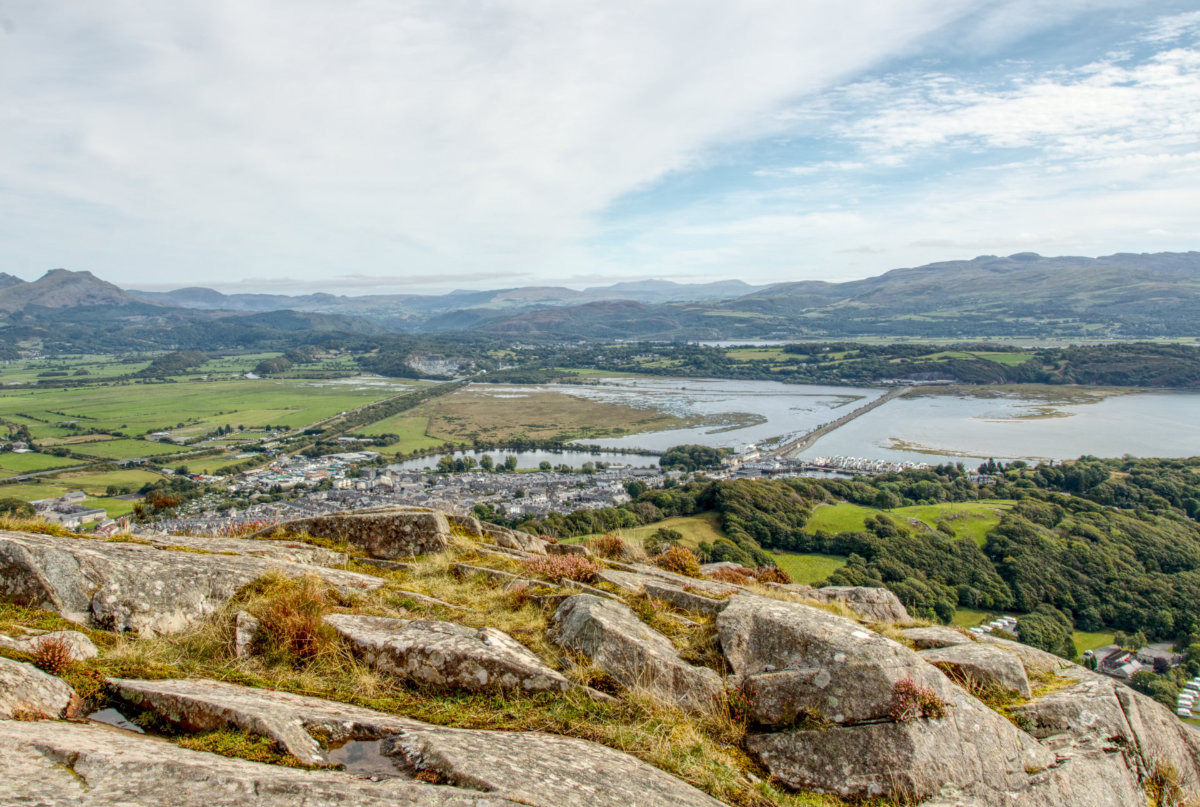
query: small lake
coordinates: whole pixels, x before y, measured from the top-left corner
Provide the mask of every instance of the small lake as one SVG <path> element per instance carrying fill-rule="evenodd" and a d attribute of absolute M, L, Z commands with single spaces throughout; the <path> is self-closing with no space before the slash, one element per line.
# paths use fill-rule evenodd
<path fill-rule="evenodd" d="M 1183 457 L 1200 455 L 1200 391 L 1140 391 L 1111 395 L 1080 388 L 1040 387 L 1014 392 L 982 387 L 974 394 L 925 394 L 891 400 L 819 440 L 801 456 L 848 456 L 895 461 L 929 462 L 962 461 L 972 466 L 986 459 L 1070 459 L 1086 454 L 1104 457 L 1135 456 Z M 693 443 L 740 449 L 746 445 L 805 433 L 885 393 L 882 389 L 796 385 L 777 382 L 655 377 L 598 378 L 589 384 L 540 385 L 541 389 L 664 412 L 703 422 L 686 428 L 589 441 L 603 447 L 647 449 L 660 452 L 674 445 Z M 530 387 L 496 388 L 497 397 L 528 392 Z M 639 466 L 637 458 L 623 457 L 625 461 Z"/>

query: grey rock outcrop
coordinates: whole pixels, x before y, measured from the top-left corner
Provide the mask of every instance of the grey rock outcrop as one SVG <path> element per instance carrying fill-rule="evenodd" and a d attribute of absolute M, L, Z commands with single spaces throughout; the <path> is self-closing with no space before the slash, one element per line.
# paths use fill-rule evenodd
<path fill-rule="evenodd" d="M 1010 651 L 990 644 L 968 642 L 962 644 L 920 651 L 919 655 L 926 661 L 949 671 L 954 680 L 970 680 L 982 685 L 995 687 L 1001 690 L 1012 692 L 1023 698 L 1032 698 L 1032 692 L 1029 680 L 1020 658 Z"/>
<path fill-rule="evenodd" d="M 531 534 L 487 523 L 481 523 L 481 533 L 498 546 L 504 547 L 529 553 L 543 555 L 547 554 L 547 545 L 545 541 Z"/>
<path fill-rule="evenodd" d="M 583 653 L 623 686 L 643 689 L 667 702 L 695 711 L 711 710 L 723 690 L 720 678 L 714 670 L 691 665 L 682 660 L 670 639 L 643 623 L 625 604 L 581 593 L 569 598 L 560 604 L 552 619 L 550 637 L 558 646 Z"/>
<path fill-rule="evenodd" d="M 728 599 L 718 598 L 686 590 L 681 587 L 655 581 L 647 580 L 643 585 L 643 589 L 647 595 L 670 603 L 681 609 L 708 614 L 716 614 L 723 610 L 728 604 Z"/>
<path fill-rule="evenodd" d="M 884 797 L 911 800 L 931 797 L 949 787 L 995 794 L 1027 786 L 1029 773 L 1047 768 L 1055 762 L 1055 755 L 952 683 L 942 673 L 911 650 L 847 619 L 810 606 L 738 594 L 716 619 L 722 650 L 752 697 L 751 718 L 758 726 L 781 730 L 749 735 L 746 746 L 775 777 L 794 788 L 820 791 L 848 798 Z M 900 679 L 909 679 L 942 701 L 945 717 L 895 722 L 890 715 L 893 687 Z M 827 728 L 787 730 L 803 717 L 842 724 Z"/>
<path fill-rule="evenodd" d="M 97 657 L 99 650 L 87 635 L 77 631 L 54 631 L 15 637 L 0 635 L 0 646 L 15 650 L 32 654 L 38 652 L 41 643 L 45 641 L 58 641 L 63 643 L 70 652 L 72 661 L 81 661 Z"/>
<path fill-rule="evenodd" d="M 979 637 L 980 641 L 1003 648 L 1017 655 L 1025 666 L 1028 674 L 1057 675 L 1071 677 L 1087 672 L 1077 665 L 1059 656 L 1023 643 L 983 634 Z"/>
<path fill-rule="evenodd" d="M 193 732 L 232 727 L 271 738 L 283 749 L 307 765 L 324 766 L 328 764 L 323 749 L 310 732 L 317 730 L 329 736 L 333 743 L 357 739 L 377 739 L 422 724 L 412 720 L 340 703 L 278 691 L 256 689 L 218 681 L 200 679 L 144 680 L 112 679 L 107 683 L 115 695 L 138 708 L 153 710 L 182 730 Z"/>
<path fill-rule="evenodd" d="M 751 595 L 736 595 L 716 619 L 722 649 L 735 673 L 742 676 L 744 689 L 755 692 L 751 718 L 761 726 L 786 727 L 804 717 L 849 724 L 888 717 L 894 683 L 906 678 L 933 690 L 941 699 L 951 698 L 953 687 L 943 675 L 909 649 L 847 619 L 808 605 L 771 600 Z"/>
<path fill-rule="evenodd" d="M 382 739 L 381 752 L 394 758 L 402 770 L 431 772 L 452 785 L 484 791 L 495 797 L 537 807 L 611 807 L 689 805 L 716 807 L 720 804 L 685 783 L 627 755 L 586 741 L 532 732 L 476 731 L 441 727 L 344 704 L 286 693 L 256 690 L 215 681 L 183 680 L 175 681 L 114 681 L 110 683 L 123 698 L 155 710 L 183 727 L 234 726 L 273 737 L 292 753 L 317 765 L 326 763 L 321 748 L 308 732 L 317 731 L 329 735 L 334 743 L 352 739 Z"/>
<path fill-rule="evenodd" d="M 154 807 L 168 803 L 174 807 L 241 807 L 250 803 L 262 807 L 304 807 L 317 804 L 332 807 L 394 807 L 401 804 L 417 807 L 512 807 L 516 804 L 500 795 L 398 779 L 374 782 L 336 771 L 308 771 L 263 764 L 180 748 L 174 744 L 94 724 L 0 721 L 0 804 L 31 807 L 70 805 L 74 807 Z"/>
<path fill-rule="evenodd" d="M 348 614 L 331 614 L 324 620 L 341 634 L 368 665 L 389 673 L 440 686 L 468 690 L 511 689 L 528 691 L 567 690 L 573 686 L 568 681 L 529 650 L 506 634 L 494 628 L 472 628 L 452 623 L 427 620 L 404 620 Z"/>
<path fill-rule="evenodd" d="M 749 735 L 746 748 L 758 757 L 774 776 L 795 789 L 812 789 L 848 798 L 881 797 L 896 800 L 926 799 L 950 787 L 981 794 L 988 803 L 996 803 L 997 794 L 1028 787 L 1030 773 L 1048 768 L 1056 761 L 1054 755 L 999 716 L 963 695 L 953 699 L 945 718 L 866 724 L 818 730 L 794 731 Z"/>
<path fill-rule="evenodd" d="M 956 645 L 965 644 L 974 640 L 952 628 L 943 626 L 924 627 L 904 629 L 900 632 L 907 639 L 919 650 L 951 647 Z"/>
<path fill-rule="evenodd" d="M 272 526 L 259 534 L 271 534 L 277 530 L 306 533 L 313 536 L 346 542 L 374 558 L 395 559 L 445 551 L 453 535 L 445 513 L 424 508 L 408 507 L 380 507 L 290 520 Z"/>
<path fill-rule="evenodd" d="M 234 657 L 242 659 L 252 656 L 253 646 L 258 636 L 261 623 L 259 619 L 245 611 L 240 611 L 235 615 L 234 630 Z"/>
<path fill-rule="evenodd" d="M 721 807 L 721 803 L 681 781 L 626 754 L 580 740 L 530 732 L 508 733 L 426 727 L 407 731 L 384 742 L 385 753 L 396 754 L 415 767 L 435 770 L 451 784 L 492 792 L 534 807 Z"/>
<path fill-rule="evenodd" d="M 11 719 L 15 717 L 37 718 L 48 717 L 61 717 L 67 714 L 76 698 L 74 690 L 64 681 L 40 670 L 32 665 L 0 657 L 0 719 Z"/>
<path fill-rule="evenodd" d="M 205 552 L 243 555 L 290 563 L 327 566 L 344 565 L 348 559 L 345 553 L 296 541 L 286 540 L 144 534 L 139 534 L 135 540 L 148 542 L 158 547 L 183 547 L 200 552 Z"/>
<path fill-rule="evenodd" d="M 1110 679 L 1076 667 L 1073 676 L 1079 681 L 1072 686 L 1054 691 L 1030 703 L 1011 707 L 1011 711 L 1029 721 L 1030 732 L 1047 746 L 1062 754 L 1085 755 L 1106 758 L 1112 765 L 1119 761 L 1136 777 L 1143 780 L 1162 770 L 1174 770 L 1181 786 L 1193 799 L 1200 795 L 1200 734 L 1180 722 L 1171 711 L 1155 701 Z"/>
<path fill-rule="evenodd" d="M 910 618 L 906 609 L 895 594 L 886 588 L 834 586 L 829 586 L 804 592 L 802 596 L 823 603 L 831 603 L 836 602 L 844 604 L 864 619 L 874 622 L 904 621 Z"/>
<path fill-rule="evenodd" d="M 247 556 L 178 552 L 137 543 L 103 541 L 18 532 L 0 531 L 0 594 L 24 605 L 55 611 L 67 619 L 112 630 L 163 633 L 181 630 L 197 619 L 215 612 L 240 588 L 272 570 L 294 577 L 313 574 L 336 586 L 352 590 L 372 590 L 383 583 L 377 577 L 324 567 L 303 565 Z"/>

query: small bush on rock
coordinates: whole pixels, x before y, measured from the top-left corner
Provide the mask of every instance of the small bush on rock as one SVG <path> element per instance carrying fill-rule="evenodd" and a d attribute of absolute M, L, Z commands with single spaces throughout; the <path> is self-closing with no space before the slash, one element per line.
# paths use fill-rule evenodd
<path fill-rule="evenodd" d="M 946 703 L 931 690 L 918 684 L 910 678 L 905 678 L 898 681 L 893 685 L 891 704 L 889 714 L 897 722 L 911 721 L 920 717 L 931 718 L 944 718 Z"/>
<path fill-rule="evenodd" d="M 52 636 L 41 639 L 37 644 L 34 654 L 34 665 L 50 674 L 58 674 L 74 661 L 74 656 L 70 644 L 61 636 Z"/>
<path fill-rule="evenodd" d="M 745 725 L 749 722 L 753 707 L 754 691 L 746 692 L 743 688 L 733 687 L 727 690 L 725 696 L 725 702 L 730 719 L 734 724 Z"/>
<path fill-rule="evenodd" d="M 629 556 L 629 548 L 623 539 L 615 533 L 610 532 L 590 542 L 589 547 L 593 552 L 605 558 L 622 559 Z"/>
<path fill-rule="evenodd" d="M 715 581 L 736 584 L 744 584 L 754 577 L 752 570 L 742 567 L 721 567 L 709 573 L 708 577 Z"/>
<path fill-rule="evenodd" d="M 525 560 L 525 565 L 528 573 L 551 579 L 565 579 L 587 583 L 595 582 L 598 578 L 598 573 L 604 568 L 602 564 L 590 558 L 580 555 L 546 555 Z"/>
<path fill-rule="evenodd" d="M 766 566 L 759 569 L 756 574 L 757 580 L 763 583 L 791 584 L 793 581 L 789 574 L 779 568 L 771 566 Z"/>
<path fill-rule="evenodd" d="M 665 570 L 689 577 L 699 578 L 702 576 L 698 559 L 696 555 L 684 547 L 674 546 L 659 554 L 655 559 L 655 564 Z"/>

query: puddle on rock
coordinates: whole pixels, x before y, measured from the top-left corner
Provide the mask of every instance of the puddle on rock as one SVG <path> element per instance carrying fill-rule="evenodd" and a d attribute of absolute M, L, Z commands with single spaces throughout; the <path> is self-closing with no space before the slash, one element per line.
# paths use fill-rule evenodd
<path fill-rule="evenodd" d="M 383 754 L 383 745 L 386 740 L 351 740 L 338 747 L 329 749 L 326 754 L 327 760 L 332 764 L 344 766 L 345 772 L 375 780 L 387 778 L 411 778 L 396 762 L 393 758 Z"/>
<path fill-rule="evenodd" d="M 89 714 L 88 719 L 122 729 L 144 734 L 144 729 L 130 721 L 116 709 L 112 708 L 105 708 Z"/>

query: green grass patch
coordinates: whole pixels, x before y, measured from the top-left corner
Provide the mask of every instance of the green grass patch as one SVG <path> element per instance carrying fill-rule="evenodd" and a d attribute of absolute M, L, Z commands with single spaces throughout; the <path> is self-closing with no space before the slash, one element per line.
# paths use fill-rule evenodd
<path fill-rule="evenodd" d="M 355 433 L 367 436 L 383 434 L 396 434 L 399 438 L 394 442 L 377 449 L 383 452 L 406 453 L 444 445 L 444 441 L 427 435 L 430 418 L 402 413 L 357 429 Z"/>
<path fill-rule="evenodd" d="M 958 608 L 955 613 L 951 621 L 952 624 L 966 628 L 976 627 L 996 616 L 993 612 L 989 612 L 966 608 Z"/>
<path fill-rule="evenodd" d="M 75 445 L 70 448 L 74 453 L 104 459 L 112 459 L 117 460 L 159 456 L 189 450 L 188 448 L 176 444 L 133 439 L 123 439 Z"/>
<path fill-rule="evenodd" d="M 36 453 L 16 454 L 5 452 L 0 455 L 0 472 L 8 476 L 15 476 L 31 472 L 82 464 L 80 460 Z"/>
<path fill-rule="evenodd" d="M 67 492 L 68 488 L 57 483 L 44 482 L 40 483 L 29 483 L 6 485 L 0 485 L 0 498 L 14 498 L 29 502 L 44 499 L 56 498 Z"/>
<path fill-rule="evenodd" d="M 54 482 L 70 489 L 80 489 L 93 496 L 105 495 L 109 486 L 128 487 L 134 492 L 147 484 L 151 484 L 163 478 L 159 475 L 150 471 L 130 469 L 90 472 L 71 472 L 60 474 L 54 477 Z"/>
<path fill-rule="evenodd" d="M 810 585 L 823 581 L 834 572 L 846 564 L 846 558 L 841 556 L 812 553 L 773 552 L 770 553 L 775 559 L 776 563 L 779 568 L 789 574 L 795 583 Z"/>
<path fill-rule="evenodd" d="M 883 511 L 846 502 L 841 502 L 834 504 L 815 507 L 804 529 L 809 532 L 822 531 L 833 534 L 842 532 L 859 531 L 865 529 L 865 520 Z"/>
<path fill-rule="evenodd" d="M 224 425 L 254 427 L 270 424 L 299 429 L 342 412 L 400 394 L 414 386 L 410 383 L 389 381 L 369 384 L 312 381 L 297 379 L 240 379 L 142 383 L 122 381 L 79 388 L 0 388 L 0 418 L 28 424 L 35 438 L 67 435 L 56 423 L 74 419 L 83 427 L 117 431 L 133 436 L 166 429 L 175 434 L 200 436 Z"/>
<path fill-rule="evenodd" d="M 958 538 L 971 540 L 980 545 L 984 543 L 987 533 L 999 523 L 1004 511 L 1012 507 L 1013 500 L 995 500 L 935 504 L 920 505 L 884 510 L 844 502 L 816 507 L 804 529 L 809 532 L 823 531 L 832 534 L 843 532 L 865 530 L 865 520 L 881 513 L 886 515 L 902 526 L 913 527 L 912 520 L 917 521 L 930 529 L 935 529 L 939 520 L 948 523 Z"/>
<path fill-rule="evenodd" d="M 1073 638 L 1077 651 L 1081 654 L 1085 651 L 1090 650 L 1095 650 L 1101 647 L 1114 643 L 1115 634 L 1111 632 L 1094 632 L 1074 631 Z"/>
<path fill-rule="evenodd" d="M 619 530 L 618 534 L 626 541 L 640 545 L 648 537 L 661 528 L 675 529 L 683 535 L 681 543 L 691 548 L 697 547 L 702 540 L 711 543 L 725 536 L 720 525 L 720 515 L 715 512 L 707 512 L 695 516 L 671 518 L 634 528 Z M 599 535 L 586 535 L 573 538 L 565 539 L 563 543 L 582 543 Z"/>
<path fill-rule="evenodd" d="M 127 500 L 107 497 L 96 497 L 85 500 L 85 506 L 104 509 L 109 518 L 118 518 L 122 516 L 127 515 L 133 511 L 135 502 Z"/>

